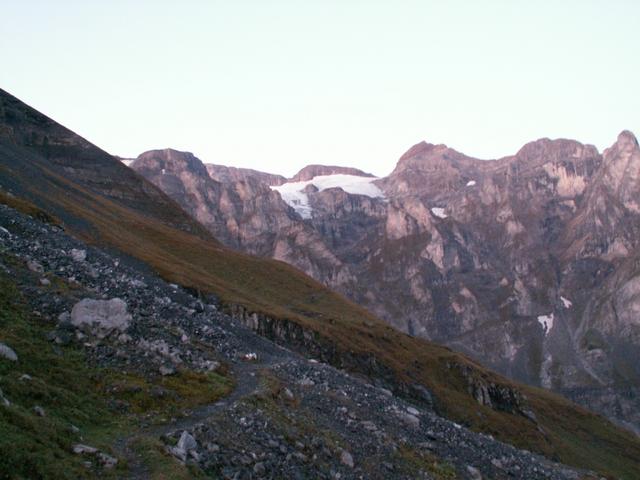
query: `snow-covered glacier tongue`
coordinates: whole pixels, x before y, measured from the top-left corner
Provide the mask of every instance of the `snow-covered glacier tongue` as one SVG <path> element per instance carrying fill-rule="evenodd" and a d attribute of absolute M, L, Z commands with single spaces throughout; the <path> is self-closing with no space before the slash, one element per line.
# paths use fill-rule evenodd
<path fill-rule="evenodd" d="M 311 218 L 312 214 L 312 208 L 310 205 L 308 196 L 305 191 L 309 185 L 313 185 L 319 192 L 331 188 L 340 188 L 347 193 L 357 195 L 364 195 L 373 198 L 384 198 L 384 194 L 381 189 L 372 183 L 379 178 L 344 174 L 318 175 L 309 181 L 288 182 L 278 186 L 271 186 L 271 189 L 279 192 L 283 200 L 290 206 L 303 218 Z"/>

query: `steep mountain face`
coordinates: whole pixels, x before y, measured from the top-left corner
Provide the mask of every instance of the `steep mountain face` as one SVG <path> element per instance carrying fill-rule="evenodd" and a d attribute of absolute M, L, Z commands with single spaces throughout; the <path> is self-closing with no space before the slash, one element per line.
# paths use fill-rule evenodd
<path fill-rule="evenodd" d="M 240 168 L 211 164 L 206 164 L 205 166 L 211 178 L 222 183 L 233 183 L 250 179 L 254 179 L 270 186 L 276 186 L 284 183 L 288 180 L 284 176 L 262 172 L 251 169 Z"/>
<path fill-rule="evenodd" d="M 270 221 L 244 220 L 238 212 L 227 209 L 224 202 L 210 201 L 209 208 L 235 228 L 234 247 L 286 261 L 350 297 L 394 326 L 414 335 L 451 345 L 515 379 L 557 390 L 635 429 L 640 425 L 640 412 L 637 397 L 640 372 L 633 361 L 640 345 L 634 314 L 636 295 L 635 249 L 639 238 L 640 149 L 631 132 L 623 132 L 613 146 L 600 155 L 595 147 L 570 140 L 541 139 L 526 145 L 514 156 L 488 161 L 471 158 L 446 146 L 421 142 L 404 153 L 391 175 L 378 180 L 354 169 L 308 166 L 286 183 L 268 184 L 263 173 L 248 174 L 239 182 L 219 176 L 221 189 L 237 190 L 242 182 L 262 185 L 276 193 L 270 202 L 252 203 L 255 190 L 246 190 L 241 202 L 251 204 L 251 216 Z M 173 194 L 136 162 L 132 166 L 198 217 L 198 200 L 192 205 Z M 244 234 L 245 224 L 253 225 L 251 234 Z M 212 229 L 222 239 L 225 234 Z"/>
<path fill-rule="evenodd" d="M 159 187 L 228 246 L 244 250 L 249 253 L 278 259 L 297 266 L 318 278 L 332 278 L 340 273 L 340 262 L 324 243 L 316 231 L 310 226 L 300 221 L 294 210 L 283 201 L 278 193 L 270 188 L 270 183 L 281 184 L 277 176 L 249 170 L 229 169 L 204 164 L 190 153 L 168 149 L 144 152 L 131 164 L 132 168 Z"/>

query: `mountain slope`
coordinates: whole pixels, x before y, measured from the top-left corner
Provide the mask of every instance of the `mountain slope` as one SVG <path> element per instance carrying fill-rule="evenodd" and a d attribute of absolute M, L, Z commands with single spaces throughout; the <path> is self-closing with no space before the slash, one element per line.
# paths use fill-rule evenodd
<path fill-rule="evenodd" d="M 514 384 L 456 353 L 428 342 L 401 334 L 366 311 L 284 263 L 251 257 L 223 247 L 157 188 L 107 154 L 5 93 L 0 91 L 0 186 L 17 196 L 26 198 L 61 220 L 65 228 L 93 244 L 118 250 L 144 262 L 170 281 L 197 290 L 218 295 L 229 310 L 266 335 L 288 340 L 289 344 L 331 363 L 366 374 L 399 393 L 423 402 L 433 401 L 437 411 L 476 430 L 481 430 L 521 447 L 530 449 L 567 463 L 623 476 L 637 467 L 640 449 L 638 440 L 600 417 L 547 392 Z"/>
<path fill-rule="evenodd" d="M 269 202 L 258 202 L 268 187 L 257 175 L 243 179 L 250 189 L 237 182 L 221 182 L 217 189 L 243 190 L 242 204 L 251 206 L 250 218 L 226 207 L 223 201 L 208 202 L 207 209 L 233 227 L 233 244 L 225 240 L 225 230 L 209 229 L 228 244 L 248 252 L 285 261 L 340 292 L 394 326 L 411 334 L 444 343 L 517 380 L 558 391 L 640 432 L 640 373 L 635 366 L 640 344 L 633 315 L 636 292 L 635 256 L 640 230 L 640 217 L 636 200 L 639 190 L 640 150 L 632 133 L 623 131 L 615 144 L 601 155 L 595 147 L 570 140 L 539 139 L 524 146 L 513 156 L 491 161 L 474 159 L 446 146 L 422 142 L 406 151 L 389 177 L 373 180 L 356 171 L 311 165 L 290 181 L 270 188 L 283 196 L 269 196 Z M 336 179 L 346 172 L 382 191 L 380 195 L 346 187 L 318 188 L 330 174 Z M 185 183 L 182 195 L 169 194 L 188 211 L 197 216 L 201 205 Z M 173 175 L 199 175 L 196 168 L 184 165 L 165 173 Z M 132 166 L 158 186 L 159 169 L 152 173 L 135 162 Z"/>

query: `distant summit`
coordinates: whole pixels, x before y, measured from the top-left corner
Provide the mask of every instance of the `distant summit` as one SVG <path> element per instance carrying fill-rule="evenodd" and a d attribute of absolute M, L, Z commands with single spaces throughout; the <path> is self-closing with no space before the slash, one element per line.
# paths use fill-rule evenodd
<path fill-rule="evenodd" d="M 367 173 L 355 168 L 338 166 L 330 166 L 314 164 L 303 167 L 296 175 L 295 175 L 289 180 L 295 182 L 312 180 L 314 177 L 328 175 L 341 174 L 365 177 L 374 177 L 374 175 Z"/>

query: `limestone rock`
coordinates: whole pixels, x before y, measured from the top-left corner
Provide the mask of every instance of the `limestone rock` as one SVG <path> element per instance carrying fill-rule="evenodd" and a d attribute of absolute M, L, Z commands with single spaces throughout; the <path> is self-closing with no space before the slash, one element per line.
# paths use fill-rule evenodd
<path fill-rule="evenodd" d="M 11 348 L 5 344 L 0 342 L 0 357 L 13 362 L 17 362 L 18 361 L 18 357 L 15 351 Z"/>
<path fill-rule="evenodd" d="M 73 308 L 70 317 L 70 323 L 76 327 L 87 327 L 93 331 L 100 339 L 115 330 L 122 332 L 128 328 L 132 318 L 127 311 L 127 306 L 125 302 L 119 298 L 115 298 L 108 300 L 96 300 L 85 298 L 76 304 Z"/>
<path fill-rule="evenodd" d="M 73 260 L 77 262 L 81 262 L 85 260 L 86 258 L 86 250 L 80 249 L 72 249 L 70 253 L 71 256 Z"/>

